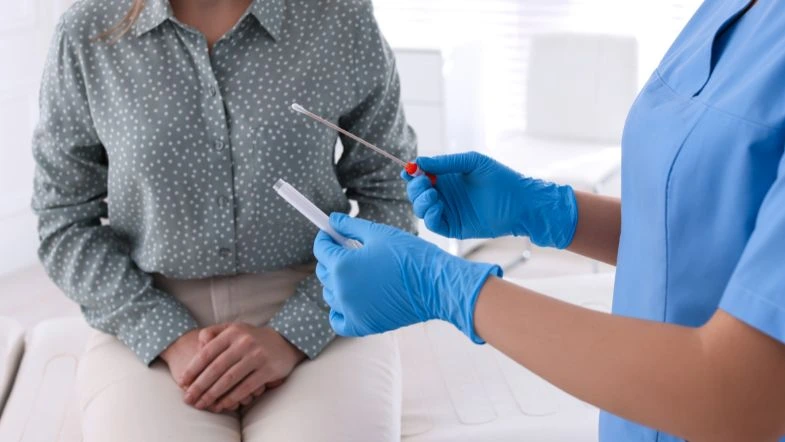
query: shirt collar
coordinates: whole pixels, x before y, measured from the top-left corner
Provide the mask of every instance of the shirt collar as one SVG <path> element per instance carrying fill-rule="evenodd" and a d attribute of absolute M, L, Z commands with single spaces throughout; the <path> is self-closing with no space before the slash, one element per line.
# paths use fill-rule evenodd
<path fill-rule="evenodd" d="M 279 40 L 285 9 L 285 0 L 253 0 L 250 8 L 250 12 L 275 41 Z"/>
<path fill-rule="evenodd" d="M 157 27 L 165 21 L 173 16 L 172 10 L 168 0 L 147 0 L 141 12 L 134 25 L 134 31 L 136 36 L 140 36 Z"/>
<path fill-rule="evenodd" d="M 284 13 L 285 4 L 285 0 L 253 0 L 250 8 L 250 12 L 271 36 L 274 40 L 278 40 L 280 35 Z M 141 12 L 134 26 L 135 35 L 139 36 L 157 27 L 165 21 L 173 17 L 172 9 L 168 0 L 149 0 Z"/>

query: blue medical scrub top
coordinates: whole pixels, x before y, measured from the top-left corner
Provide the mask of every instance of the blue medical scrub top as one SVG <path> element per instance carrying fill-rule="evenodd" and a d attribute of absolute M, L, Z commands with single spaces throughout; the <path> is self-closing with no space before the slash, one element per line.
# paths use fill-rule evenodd
<path fill-rule="evenodd" d="M 689 326 L 701 326 L 720 308 L 744 322 L 779 341 L 785 342 L 785 161 L 782 154 L 785 143 L 785 13 L 782 2 L 762 0 L 747 10 L 749 0 L 707 0 L 681 33 L 636 100 L 628 116 L 623 137 L 622 184 L 622 228 L 613 309 L 616 314 Z M 682 440 L 603 412 L 600 423 L 600 441 L 674 441 Z"/>

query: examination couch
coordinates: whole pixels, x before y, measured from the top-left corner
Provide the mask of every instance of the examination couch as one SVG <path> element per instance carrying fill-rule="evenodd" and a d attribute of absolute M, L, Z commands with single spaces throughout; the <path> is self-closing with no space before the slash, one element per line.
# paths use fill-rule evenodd
<path fill-rule="evenodd" d="M 489 346 L 474 346 L 450 325 L 436 321 L 395 331 L 401 350 L 403 383 L 402 442 L 488 441 L 588 442 L 597 440 L 597 410 L 551 386 Z M 89 330 L 81 318 L 54 319 L 41 323 L 24 335 L 20 327 L 11 320 L 0 317 L 0 442 L 76 442 L 81 440 L 75 390 L 75 374 Z M 604 311 L 610 310 L 613 273 L 515 281 L 533 289 L 570 302 Z M 3 408 L 3 398 L 9 393 Z"/>

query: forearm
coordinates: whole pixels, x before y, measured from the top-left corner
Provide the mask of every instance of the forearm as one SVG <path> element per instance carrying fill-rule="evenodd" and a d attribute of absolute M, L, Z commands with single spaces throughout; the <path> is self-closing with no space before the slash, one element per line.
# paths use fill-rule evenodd
<path fill-rule="evenodd" d="M 703 328 L 691 328 L 614 316 L 567 304 L 492 277 L 482 289 L 475 311 L 475 329 L 480 336 L 495 347 L 550 382 L 577 397 L 619 416 L 686 438 L 692 442 L 732 440 L 773 440 L 784 431 L 785 407 L 780 397 L 785 391 L 785 378 L 781 371 L 785 353 L 779 343 L 740 323 L 751 336 L 748 340 L 724 333 L 728 321 L 739 322 L 721 311 Z M 763 360 L 750 367 L 752 361 L 742 355 L 756 350 Z"/>
<path fill-rule="evenodd" d="M 154 287 L 152 283 L 152 277 L 139 269 L 127 254 L 122 252 L 125 248 L 106 226 L 87 226 L 73 225 L 48 234 L 46 228 L 40 229 L 43 239 L 39 249 L 39 255 L 48 274 L 67 296 L 79 304 L 87 322 L 93 327 L 116 337 L 133 351 L 143 363 L 149 364 L 170 344 L 186 332 L 196 327 L 196 323 L 188 310 L 173 296 Z M 52 213 L 40 214 L 42 226 L 49 226 L 53 217 Z"/>
<path fill-rule="evenodd" d="M 621 228 L 621 201 L 617 198 L 582 192 L 575 192 L 578 208 L 578 222 L 572 243 L 566 248 L 571 251 L 608 264 L 616 265 Z"/>
<path fill-rule="evenodd" d="M 116 337 L 131 349 L 143 363 L 150 363 L 171 343 L 197 324 L 190 313 L 177 299 L 153 286 L 152 277 L 137 266 L 130 255 L 130 248 L 126 241 L 117 235 L 111 226 L 101 225 L 101 218 L 107 217 L 107 208 L 103 198 L 106 193 L 106 168 L 102 161 L 102 146 L 81 147 L 78 154 L 72 154 L 52 141 L 48 136 L 53 131 L 39 131 L 35 147 L 37 166 L 32 207 L 38 216 L 38 231 L 41 241 L 38 252 L 43 265 L 48 274 L 64 293 L 79 304 L 87 322 L 93 327 Z"/>

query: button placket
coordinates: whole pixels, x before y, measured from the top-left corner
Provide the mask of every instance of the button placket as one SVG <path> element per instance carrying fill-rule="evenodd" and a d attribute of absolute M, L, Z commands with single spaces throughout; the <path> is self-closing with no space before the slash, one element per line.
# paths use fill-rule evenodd
<path fill-rule="evenodd" d="M 236 271 L 237 263 L 234 258 L 236 254 L 234 247 L 236 240 L 236 222 L 233 208 L 234 204 L 233 185 L 234 177 L 233 162 L 231 149 L 228 116 L 225 111 L 224 100 L 208 49 L 206 41 L 202 35 L 198 35 L 195 42 L 191 45 L 197 70 L 199 74 L 201 83 L 205 86 L 206 93 L 201 101 L 208 126 L 208 132 L 213 139 L 208 142 L 212 152 L 210 161 L 217 172 L 215 176 L 221 177 L 221 181 L 214 183 L 217 189 L 221 189 L 217 194 L 209 196 L 214 202 L 220 224 L 219 228 L 223 233 L 216 245 L 216 253 L 221 262 L 220 266 L 224 271 L 231 272 Z"/>

